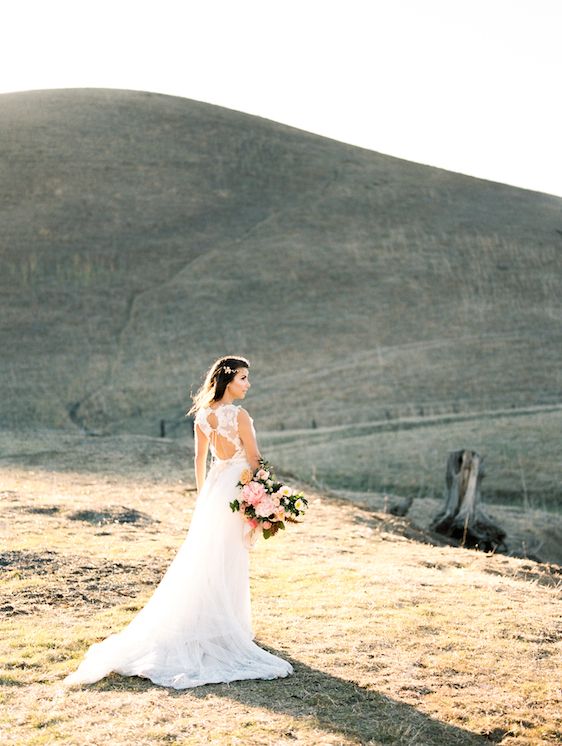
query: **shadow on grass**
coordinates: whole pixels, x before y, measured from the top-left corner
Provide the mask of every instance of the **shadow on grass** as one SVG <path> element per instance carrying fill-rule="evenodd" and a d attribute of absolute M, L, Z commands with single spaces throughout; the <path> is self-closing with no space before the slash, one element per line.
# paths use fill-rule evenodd
<path fill-rule="evenodd" d="M 199 699 L 225 697 L 249 707 L 259 707 L 297 719 L 307 720 L 312 726 L 356 740 L 362 744 L 413 744 L 417 746 L 482 745 L 494 740 L 494 733 L 488 737 L 442 722 L 422 713 L 412 706 L 401 702 L 347 680 L 329 674 L 292 659 L 283 652 L 267 646 L 261 646 L 290 661 L 294 668 L 294 674 L 285 678 L 270 680 L 254 680 L 236 681 L 226 684 L 209 684 L 185 690 L 168 689 L 170 695 L 177 698 L 194 697 Z M 114 689 L 134 691 L 141 691 L 154 686 L 150 681 L 136 677 L 123 677 L 113 674 L 97 684 L 96 688 L 106 691 Z M 279 736 L 298 738 L 290 731 Z"/>
<path fill-rule="evenodd" d="M 0 687 L 8 686 L 21 687 L 27 686 L 26 682 L 17 680 L 18 679 L 8 676 L 0 676 Z"/>

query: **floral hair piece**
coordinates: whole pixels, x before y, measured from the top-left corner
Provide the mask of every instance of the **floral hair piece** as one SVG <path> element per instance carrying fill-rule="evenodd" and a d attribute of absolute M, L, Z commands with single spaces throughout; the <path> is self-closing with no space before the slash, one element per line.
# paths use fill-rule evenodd
<path fill-rule="evenodd" d="M 229 374 L 234 372 L 234 370 L 228 366 L 223 366 L 223 369 L 224 373 Z"/>

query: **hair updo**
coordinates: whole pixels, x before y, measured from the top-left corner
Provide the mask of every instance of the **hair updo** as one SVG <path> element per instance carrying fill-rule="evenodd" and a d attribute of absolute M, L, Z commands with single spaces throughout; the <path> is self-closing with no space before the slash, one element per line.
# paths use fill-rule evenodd
<path fill-rule="evenodd" d="M 195 414 L 199 409 L 212 403 L 212 402 L 221 400 L 225 392 L 227 386 L 234 378 L 238 369 L 243 368 L 249 368 L 250 364 L 248 360 L 241 356 L 225 356 L 216 360 L 206 374 L 204 382 L 196 394 L 192 396 L 193 404 L 186 414 L 187 415 Z"/>

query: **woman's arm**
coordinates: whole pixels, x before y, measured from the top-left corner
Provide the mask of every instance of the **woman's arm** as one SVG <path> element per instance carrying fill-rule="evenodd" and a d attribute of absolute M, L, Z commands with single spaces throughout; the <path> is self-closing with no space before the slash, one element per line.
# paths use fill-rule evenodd
<path fill-rule="evenodd" d="M 206 465 L 209 442 L 208 439 L 198 425 L 195 426 L 195 455 L 194 459 L 195 473 L 197 492 L 199 493 L 205 480 L 206 470 Z"/>
<path fill-rule="evenodd" d="M 238 433 L 243 445 L 250 468 L 254 471 L 258 469 L 261 456 L 257 443 L 256 436 L 252 420 L 246 410 L 240 408 L 238 415 Z"/>

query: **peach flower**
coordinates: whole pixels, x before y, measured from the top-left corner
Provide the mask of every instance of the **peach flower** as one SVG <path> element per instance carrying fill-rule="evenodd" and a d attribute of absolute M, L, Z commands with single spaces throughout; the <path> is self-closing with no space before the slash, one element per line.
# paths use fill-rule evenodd
<path fill-rule="evenodd" d="M 279 507 L 275 513 L 274 518 L 275 521 L 283 521 L 285 517 L 285 511 L 283 507 L 281 507 L 283 506 Z"/>
<path fill-rule="evenodd" d="M 252 474 L 251 469 L 247 468 L 243 470 L 239 481 L 244 485 L 248 484 L 251 480 L 252 478 Z"/>

